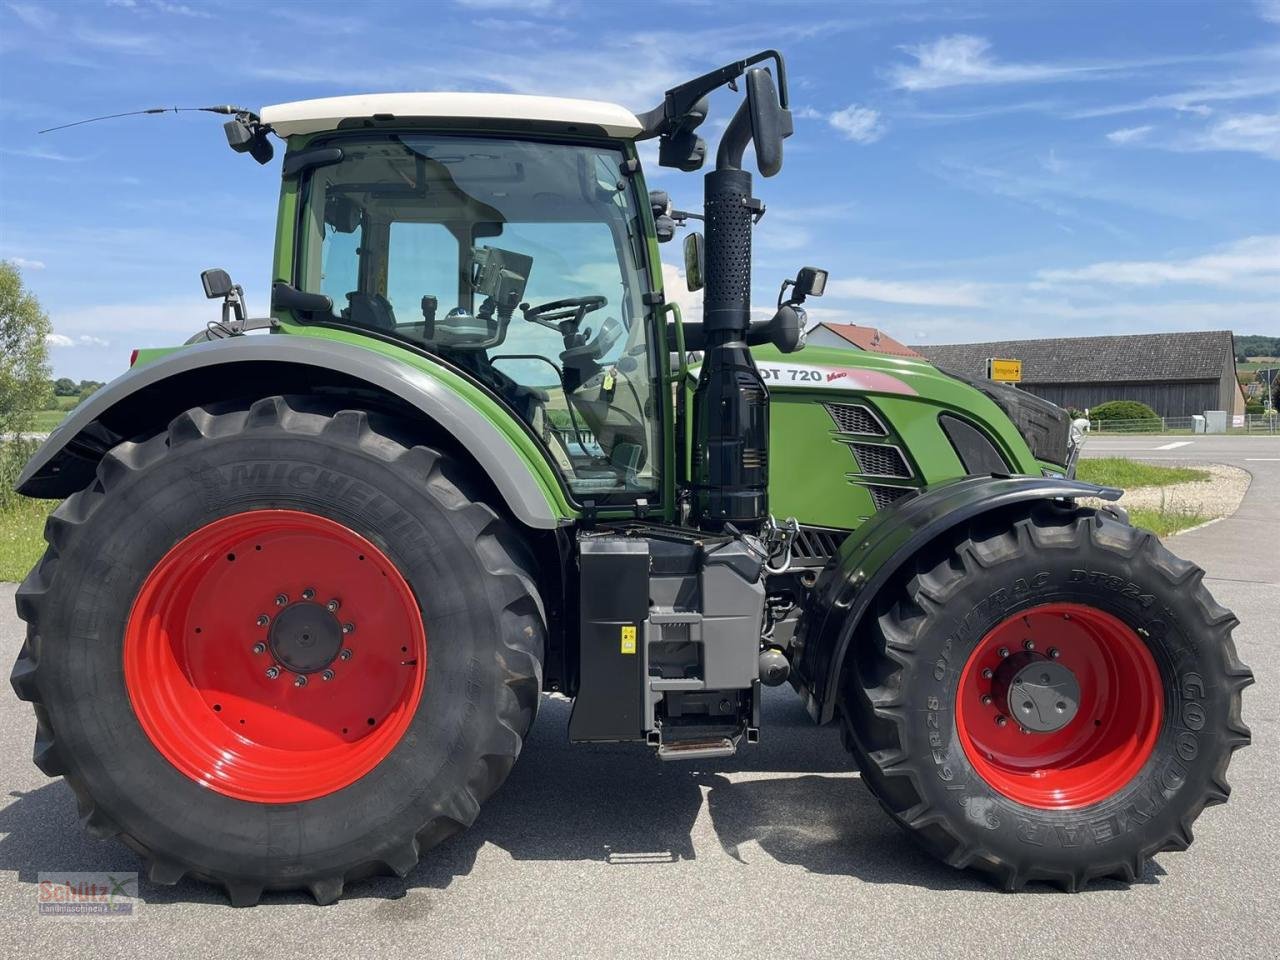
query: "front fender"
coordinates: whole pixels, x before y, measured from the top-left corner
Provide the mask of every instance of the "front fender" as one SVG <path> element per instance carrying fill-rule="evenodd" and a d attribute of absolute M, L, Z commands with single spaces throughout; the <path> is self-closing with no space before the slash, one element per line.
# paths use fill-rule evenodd
<path fill-rule="evenodd" d="M 860 621 L 880 592 L 909 559 L 937 537 L 975 517 L 1014 504 L 1039 500 L 1096 497 L 1112 501 L 1121 497 L 1121 490 L 1059 478 L 987 475 L 964 478 L 939 484 L 878 514 L 850 534 L 834 557 L 828 562 L 812 592 L 797 631 L 794 682 L 815 722 L 826 723 L 833 719 L 844 661 Z"/>
<path fill-rule="evenodd" d="M 130 370 L 83 401 L 44 442 L 19 476 L 15 489 L 25 496 L 54 498 L 66 496 L 90 482 L 97 464 L 118 432 L 105 429 L 100 420 L 113 409 L 148 390 L 163 390 L 166 383 L 181 391 L 183 378 L 203 369 L 224 368 L 230 385 L 245 363 L 274 363 L 334 371 L 407 402 L 457 440 L 471 454 L 495 486 L 513 515 L 522 523 L 538 529 L 553 529 L 570 513 L 545 476 L 545 464 L 517 443 L 442 376 L 434 376 L 401 358 L 337 340 L 314 337 L 280 336 L 237 337 L 186 347 Z M 187 407 L 210 400 L 206 397 L 193 397 Z"/>

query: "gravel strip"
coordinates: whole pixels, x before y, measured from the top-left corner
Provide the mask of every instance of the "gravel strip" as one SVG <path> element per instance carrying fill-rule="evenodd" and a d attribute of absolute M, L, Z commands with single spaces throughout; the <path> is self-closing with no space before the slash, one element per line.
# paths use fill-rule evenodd
<path fill-rule="evenodd" d="M 1143 508 L 1164 509 L 1177 513 L 1195 514 L 1210 519 L 1231 515 L 1239 506 L 1250 484 L 1251 476 L 1246 470 L 1231 466 L 1188 462 L 1170 465 L 1192 467 L 1210 474 L 1210 479 L 1162 486 L 1142 487 L 1126 491 L 1118 505 L 1129 510 Z M 1103 501 L 1086 501 L 1090 505 L 1103 505 Z"/>

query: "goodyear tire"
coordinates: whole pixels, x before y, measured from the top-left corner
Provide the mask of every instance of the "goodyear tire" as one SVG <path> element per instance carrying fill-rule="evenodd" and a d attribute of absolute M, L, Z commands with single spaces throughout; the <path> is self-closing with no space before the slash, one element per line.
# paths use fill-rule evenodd
<path fill-rule="evenodd" d="M 390 420 L 276 396 L 234 409 L 193 408 L 150 439 L 119 444 L 101 461 L 95 484 L 59 505 L 46 526 L 47 553 L 18 590 L 16 605 L 29 630 L 11 680 L 19 696 L 33 703 L 37 720 L 35 762 L 46 774 L 64 776 L 77 796 L 82 821 L 95 836 L 116 835 L 145 858 L 151 881 L 172 884 L 187 874 L 223 885 L 235 905 L 254 904 L 264 890 L 305 888 L 322 904 L 336 900 L 349 880 L 377 873 L 408 874 L 423 851 L 470 824 L 514 763 L 539 702 L 545 622 L 529 564 L 510 527 L 481 499 L 480 486 L 455 460 L 405 439 Z"/>
<path fill-rule="evenodd" d="M 846 677 L 842 707 L 845 736 L 867 784 L 890 815 L 928 850 L 951 866 L 976 868 L 1008 890 L 1039 879 L 1073 891 L 1102 876 L 1132 881 L 1141 875 L 1146 859 L 1159 851 L 1185 849 L 1192 841 L 1192 824 L 1206 805 L 1225 802 L 1230 791 L 1225 774 L 1232 752 L 1250 742 L 1241 715 L 1241 690 L 1253 677 L 1237 658 L 1230 633 L 1237 620 L 1204 589 L 1201 569 L 1170 554 L 1155 536 L 1101 512 L 1046 504 L 995 520 L 988 519 L 925 552 L 887 595 L 863 632 Z"/>

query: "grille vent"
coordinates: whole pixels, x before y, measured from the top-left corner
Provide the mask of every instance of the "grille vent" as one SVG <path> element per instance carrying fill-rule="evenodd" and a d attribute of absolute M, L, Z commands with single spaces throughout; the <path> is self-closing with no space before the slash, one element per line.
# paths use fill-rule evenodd
<path fill-rule="evenodd" d="M 897 501 L 915 492 L 910 488 L 875 485 L 867 485 L 867 489 L 872 498 L 876 511 L 882 510 L 890 506 Z"/>
<path fill-rule="evenodd" d="M 894 446 L 855 443 L 850 445 L 853 456 L 858 465 L 858 472 L 867 476 L 874 476 L 900 478 L 911 478 L 912 472 L 901 452 Z"/>
<path fill-rule="evenodd" d="M 848 531 L 811 527 L 801 527 L 799 532 L 792 545 L 792 555 L 795 560 L 824 562 L 836 553 L 848 535 Z"/>
<path fill-rule="evenodd" d="M 870 436 L 884 436 L 888 433 L 876 416 L 868 407 L 858 404 L 830 403 L 824 405 L 840 432 Z"/>

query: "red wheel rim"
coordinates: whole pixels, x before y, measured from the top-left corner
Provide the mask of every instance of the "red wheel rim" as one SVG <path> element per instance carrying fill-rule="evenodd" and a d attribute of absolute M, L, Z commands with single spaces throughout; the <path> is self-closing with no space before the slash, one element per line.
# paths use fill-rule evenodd
<path fill-rule="evenodd" d="M 394 564 L 368 540 L 337 522 L 295 510 L 260 510 L 219 519 L 193 532 L 171 549 L 147 577 L 133 605 L 125 633 L 124 669 L 127 692 L 142 728 L 160 753 L 185 776 L 224 795 L 247 801 L 274 803 L 302 802 L 340 790 L 371 771 L 401 740 L 421 700 L 427 665 L 426 635 L 416 599 Z"/>
<path fill-rule="evenodd" d="M 973 768 L 999 793 L 1023 805 L 1048 809 L 1080 808 L 1102 801 L 1127 785 L 1150 758 L 1161 726 L 1164 703 L 1159 669 L 1147 646 L 1131 627 L 1107 612 L 1077 604 L 1055 603 L 1030 608 L 1005 619 L 982 638 L 969 657 L 960 676 L 956 717 L 957 735 Z M 1031 706 L 1008 683 L 1009 667 L 1053 663 L 1068 668 L 1078 685 L 1078 708 L 1059 730 L 1032 732 L 1017 721 L 1016 710 Z"/>

